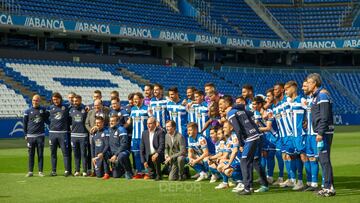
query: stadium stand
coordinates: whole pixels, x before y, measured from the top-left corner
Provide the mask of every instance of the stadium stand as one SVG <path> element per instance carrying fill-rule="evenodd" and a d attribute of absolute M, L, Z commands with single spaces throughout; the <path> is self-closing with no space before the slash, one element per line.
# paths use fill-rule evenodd
<path fill-rule="evenodd" d="M 257 94 L 264 94 L 268 88 L 272 87 L 274 83 L 279 82 L 284 82 L 294 80 L 298 83 L 300 88 L 303 81 L 309 73 L 314 72 L 319 72 L 314 69 L 312 70 L 299 70 L 275 68 L 259 68 L 247 67 L 249 68 L 241 67 L 236 68 L 232 67 L 223 67 L 223 69 L 219 71 L 214 71 L 218 76 L 227 80 L 235 84 L 242 86 L 244 84 L 252 84 Z M 328 80 L 323 80 L 325 88 L 329 90 L 334 100 L 334 112 L 340 113 L 359 112 L 360 108 L 349 99 L 345 97 L 342 93 L 331 85 Z M 350 74 L 332 73 L 344 79 L 342 81 L 344 86 L 352 92 L 358 91 L 358 81 L 348 79 L 355 79 L 352 77 L 359 77 L 359 74 L 353 75 Z M 301 92 L 299 88 L 299 93 Z M 347 82 L 352 81 L 354 82 Z"/>
<path fill-rule="evenodd" d="M 0 117 L 20 117 L 22 116 L 24 111 L 28 106 L 27 102 L 29 102 L 29 100 L 24 97 L 17 91 L 12 89 L 9 85 L 3 84 L 5 82 L 2 80 L 0 80 L 0 104 L 1 102 L 0 109 Z"/>
<path fill-rule="evenodd" d="M 49 61 L 16 60 L 15 60 L 6 60 L 4 68 L 7 75 L 11 75 L 21 81 L 22 81 L 23 85 L 31 85 L 34 89 L 38 89 L 39 93 L 49 99 L 52 92 L 58 92 L 65 96 L 70 92 L 73 91 L 83 96 L 83 100 L 84 104 L 88 104 L 92 103 L 92 94 L 95 89 L 101 89 L 105 101 L 109 98 L 110 92 L 115 89 L 122 90 L 120 93 L 120 99 L 126 101 L 129 93 L 134 92 L 141 91 L 141 88 L 137 85 L 132 83 L 128 80 L 123 78 L 113 65 L 97 64 L 82 64 L 69 62 Z"/>
<path fill-rule="evenodd" d="M 206 82 L 212 82 L 216 84 L 217 88 L 220 92 L 224 94 L 237 95 L 241 89 L 210 73 L 205 72 L 197 68 L 181 67 L 171 67 L 159 65 L 143 64 L 124 64 L 123 66 L 129 70 L 144 78 L 149 80 L 153 83 L 159 83 L 163 85 L 166 89 L 172 86 L 178 86 L 179 92 L 182 98 L 185 98 L 186 88 L 189 86 L 193 86 L 202 90 Z"/>
<path fill-rule="evenodd" d="M 313 5 L 309 3 L 324 3 L 324 1 L 308 1 L 309 5 L 308 6 L 300 7 L 289 6 L 287 7 L 268 7 L 268 8 L 280 23 L 297 39 L 310 39 L 308 40 L 317 39 L 344 39 L 355 38 L 359 35 L 360 27 L 344 26 L 341 25 L 343 18 L 352 8 L 347 4 L 324 5 L 320 4 L 315 4 Z M 345 2 L 343 1 L 330 1 L 333 2 Z"/>
<path fill-rule="evenodd" d="M 211 10 L 211 16 L 216 19 L 216 21 L 221 23 L 229 30 L 229 34 L 235 36 L 239 35 L 243 37 L 248 37 L 264 39 L 279 39 L 279 36 L 271 30 L 253 10 L 242 0 L 210 0 Z"/>
<path fill-rule="evenodd" d="M 360 73 L 358 72 L 346 72 L 342 71 L 340 72 L 332 73 L 332 74 L 338 81 L 349 89 L 349 91 L 350 91 L 359 98 L 360 98 Z"/>
<path fill-rule="evenodd" d="M 159 1 L 137 0 L 124 0 L 120 1 L 102 0 L 91 1 L 81 0 L 66 0 L 62 1 L 50 0 L 16 0 L 15 3 L 21 7 L 21 13 L 28 15 L 45 16 L 49 17 L 73 20 L 79 20 L 90 21 L 102 23 L 125 24 L 130 26 L 134 26 L 150 28 L 156 28 L 166 30 L 177 30 L 198 33 L 209 33 L 209 31 L 202 27 L 195 19 L 173 11 L 168 7 Z"/>

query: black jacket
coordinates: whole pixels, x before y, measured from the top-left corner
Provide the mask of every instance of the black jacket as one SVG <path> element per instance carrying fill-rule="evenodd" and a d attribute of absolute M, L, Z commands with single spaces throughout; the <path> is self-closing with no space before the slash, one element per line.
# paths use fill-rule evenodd
<path fill-rule="evenodd" d="M 157 154 L 158 153 L 159 154 L 160 162 L 163 162 L 164 158 L 165 142 L 165 131 L 158 127 L 156 127 L 155 130 L 153 141 L 153 146 Z M 145 130 L 142 134 L 142 136 L 140 148 L 141 162 L 144 163 L 149 161 L 148 159 L 151 154 L 150 150 L 149 135 L 149 130 Z"/>

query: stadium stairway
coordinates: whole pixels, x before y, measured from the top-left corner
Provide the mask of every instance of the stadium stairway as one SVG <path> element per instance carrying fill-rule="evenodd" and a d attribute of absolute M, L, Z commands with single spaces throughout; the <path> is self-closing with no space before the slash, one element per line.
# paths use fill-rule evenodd
<path fill-rule="evenodd" d="M 142 87 L 143 87 L 147 84 L 150 83 L 150 80 L 146 79 L 141 76 L 136 74 L 135 72 L 131 71 L 126 68 L 120 68 L 122 67 L 118 68 L 118 71 L 122 74 L 124 78 L 128 79 L 133 82 L 138 84 Z"/>
<path fill-rule="evenodd" d="M 345 96 L 351 99 L 351 101 L 359 107 L 360 107 L 360 99 L 356 96 L 356 92 L 350 92 L 349 88 L 345 87 L 340 81 L 327 70 L 325 69 L 322 70 L 322 75 L 327 81 L 330 85 L 336 89 Z"/>

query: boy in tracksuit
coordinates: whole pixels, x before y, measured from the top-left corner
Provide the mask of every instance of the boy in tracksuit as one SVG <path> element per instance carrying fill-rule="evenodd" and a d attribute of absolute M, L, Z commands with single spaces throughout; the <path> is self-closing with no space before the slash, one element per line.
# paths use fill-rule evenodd
<path fill-rule="evenodd" d="M 109 145 L 108 147 L 109 134 L 108 130 L 104 128 L 104 118 L 102 117 L 96 117 L 95 124 L 98 128 L 97 132 L 93 135 L 92 140 L 91 146 L 92 150 L 91 149 L 92 155 L 92 162 L 94 166 L 95 170 L 95 173 L 98 178 L 103 177 L 103 179 L 108 179 L 110 178 L 109 173 L 109 167 L 107 161 L 108 155 L 108 151 Z"/>
<path fill-rule="evenodd" d="M 130 160 L 129 158 L 130 154 L 130 150 L 128 142 L 129 140 L 127 134 L 127 132 L 125 128 L 119 124 L 119 116 L 115 115 L 111 117 L 110 116 L 109 143 L 110 161 L 112 168 L 112 174 L 114 178 L 118 178 L 122 176 L 125 171 L 125 178 L 128 179 L 132 179 L 132 170 Z"/>

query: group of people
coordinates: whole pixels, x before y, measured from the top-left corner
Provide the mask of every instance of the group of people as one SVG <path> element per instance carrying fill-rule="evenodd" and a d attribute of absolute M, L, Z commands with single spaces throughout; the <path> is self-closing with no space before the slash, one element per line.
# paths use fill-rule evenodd
<path fill-rule="evenodd" d="M 252 85 L 243 85 L 242 94 L 236 98 L 219 93 L 213 83 L 205 84 L 204 91 L 191 87 L 187 87 L 185 100 L 180 98 L 177 87 L 167 88 L 167 97 L 161 84 L 149 84 L 144 86 L 144 93 L 137 92 L 128 95 L 128 106 L 121 106 L 118 91 L 113 91 L 110 96 L 110 107 L 103 105 L 101 91 L 96 90 L 93 95 L 94 103 L 89 105 L 83 105 L 81 96 L 74 93 L 68 94 L 68 103 L 64 102 L 60 93 L 53 93 L 51 100 L 52 105 L 47 108 L 40 106 L 41 99 L 39 95 L 34 95 L 32 99 L 32 107 L 26 110 L 24 116 L 24 128 L 29 154 L 29 171 L 27 176 L 33 176 L 35 149 L 38 155 L 39 176 L 43 176 L 43 160 L 45 125 L 48 125 L 52 167 L 51 176 L 57 176 L 57 147 L 61 148 L 64 160 L 65 176 L 72 176 L 72 152 L 74 153 L 75 171 L 74 176 L 96 176 L 104 179 L 125 177 L 127 179 L 148 179 L 161 180 L 165 173 L 170 181 L 181 181 L 191 178 L 201 181 L 210 179 L 210 184 L 222 180 L 214 189 L 223 189 L 234 187 L 232 191 L 242 195 L 248 195 L 254 192 L 265 192 L 269 190 L 269 184 L 290 187 L 294 190 L 315 191 L 318 195 L 326 197 L 335 195 L 330 153 L 334 129 L 332 113 L 332 101 L 329 92 L 323 88 L 320 74 L 310 74 L 304 81 L 301 87 L 294 80 L 284 83 L 277 83 L 263 95 L 255 95 Z M 254 191 L 253 169 L 258 173 L 260 187 Z M 318 188 L 319 162 L 322 169 L 322 185 Z M 280 171 L 276 181 L 273 179 L 276 160 Z M 303 183 L 303 169 L 305 165 L 306 184 Z M 190 178 L 189 167 L 197 173 Z M 287 173 L 287 180 L 284 176 L 284 165 Z"/>

